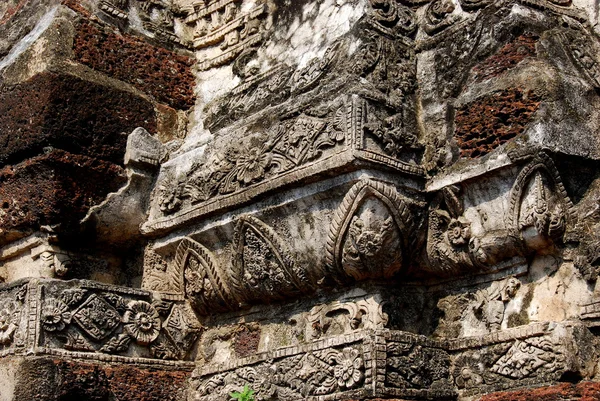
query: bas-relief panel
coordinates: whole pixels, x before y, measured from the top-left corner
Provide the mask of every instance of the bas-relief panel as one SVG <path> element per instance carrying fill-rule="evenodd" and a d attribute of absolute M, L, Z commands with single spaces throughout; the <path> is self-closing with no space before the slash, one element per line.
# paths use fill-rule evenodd
<path fill-rule="evenodd" d="M 527 17 L 515 17 L 515 8 L 484 1 L 418 1 L 370 0 L 365 17 L 347 34 L 301 67 L 280 64 L 266 69 L 259 65 L 261 48 L 268 40 L 276 9 L 269 3 L 228 0 L 194 2 L 183 6 L 164 1 L 101 0 L 97 5 L 107 18 L 130 22 L 139 15 L 142 31 L 165 42 L 197 51 L 199 71 L 230 65 L 240 84 L 227 96 L 205 107 L 206 126 L 216 135 L 202 156 L 180 172 L 163 168 L 152 195 L 150 217 L 141 231 L 158 244 L 169 234 L 166 247 L 147 247 L 144 261 L 144 291 L 61 281 L 32 282 L 0 290 L 0 342 L 6 355 L 32 344 L 47 353 L 95 359 L 109 355 L 112 361 L 197 360 L 198 365 L 190 386 L 193 397 L 220 398 L 248 384 L 256 390 L 257 399 L 343 398 L 377 396 L 448 399 L 483 388 L 492 390 L 557 381 L 564 372 L 576 371 L 570 349 L 577 336 L 563 327 L 539 325 L 532 311 L 541 304 L 539 288 L 555 279 L 534 279 L 531 267 L 545 257 L 556 259 L 558 287 L 597 281 L 595 224 L 584 220 L 595 214 L 574 206 L 556 162 L 561 152 L 543 151 L 516 140 L 492 149 L 506 163 L 460 179 L 461 161 L 466 171 L 474 162 L 457 160 L 453 138 L 432 137 L 422 125 L 419 73 L 426 52 L 434 52 L 432 78 L 443 101 L 463 96 L 475 61 L 485 59 L 508 40 L 490 37 L 489 27 L 504 18 L 507 26 L 523 24 Z M 538 34 L 557 29 L 566 57 L 589 86 L 598 87 L 597 57 L 584 45 L 591 38 L 579 12 L 566 1 L 517 2 L 531 14 L 548 16 Z M 326 185 L 302 201 L 317 203 L 327 197 L 328 210 L 303 212 L 312 222 L 314 259 L 298 257 L 303 239 L 290 235 L 299 225 L 292 198 L 284 206 L 269 203 L 272 196 L 347 173 L 358 173 L 333 189 Z M 414 299 L 439 318 L 416 330 L 436 339 L 400 332 L 410 325 L 388 312 L 394 296 L 408 287 L 430 302 Z M 70 262 L 61 252 L 40 252 L 39 261 L 57 276 L 65 274 Z M 251 344 L 229 361 L 216 355 L 242 337 Z M 598 320 L 598 303 L 588 298 L 579 316 L 590 325 Z M 450 184 L 427 191 L 427 181 L 447 166 Z M 273 306 L 294 304 L 292 315 L 267 319 Z M 256 202 L 258 196 L 263 203 L 259 209 L 230 214 L 220 228 L 219 216 Z M 335 294 L 364 286 L 366 295 L 335 299 Z M 194 228 L 209 216 L 216 223 L 208 230 Z M 531 114 L 544 124 L 543 104 Z M 452 129 L 452 108 L 442 119 Z M 584 202 L 595 205 L 590 194 Z"/>

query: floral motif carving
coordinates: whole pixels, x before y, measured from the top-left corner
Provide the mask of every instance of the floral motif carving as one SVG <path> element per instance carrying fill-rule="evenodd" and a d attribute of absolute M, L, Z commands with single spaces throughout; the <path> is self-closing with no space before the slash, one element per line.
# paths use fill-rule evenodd
<path fill-rule="evenodd" d="M 192 377 L 193 389 L 193 395 L 209 401 L 216 401 L 234 391 L 239 391 L 245 384 L 256 390 L 256 400 L 266 401 L 275 399 L 289 401 L 314 396 L 331 394 L 337 392 L 361 388 L 365 380 L 365 362 L 360 348 L 354 346 L 341 349 L 330 349 L 309 352 L 251 366 L 244 366 L 232 371 L 221 373 L 207 377 Z"/>
<path fill-rule="evenodd" d="M 234 298 L 228 281 L 226 277 L 226 272 L 215 261 L 213 256 L 204 246 L 189 238 L 185 238 L 181 242 L 177 249 L 176 255 L 174 276 L 178 276 L 177 280 L 182 282 L 186 294 L 197 312 L 201 314 L 208 314 L 214 311 L 220 311 L 232 309 L 235 304 Z"/>
<path fill-rule="evenodd" d="M 241 301 L 250 302 L 254 300 L 282 299 L 288 296 L 307 290 L 306 286 L 307 280 L 303 270 L 296 267 L 289 253 L 281 240 L 274 230 L 259 220 L 250 216 L 245 216 L 238 221 L 234 235 L 237 256 L 234 260 L 231 277 L 232 285 Z"/>
<path fill-rule="evenodd" d="M 406 246 L 403 239 L 409 236 L 412 224 L 408 206 L 393 187 L 380 181 L 364 180 L 354 185 L 345 197 L 335 213 L 330 229 L 327 244 L 327 263 L 333 270 L 338 279 L 343 280 L 344 274 L 360 281 L 367 278 L 390 277 L 402 269 L 403 252 Z"/>
<path fill-rule="evenodd" d="M 245 137 L 243 144 L 230 144 L 225 151 L 211 155 L 208 162 L 201 165 L 193 166 L 184 182 L 178 183 L 170 177 L 161 182 L 159 191 L 161 211 L 167 215 L 180 210 L 182 199 L 188 199 L 193 204 L 202 202 L 235 192 L 287 172 L 321 157 L 325 149 L 333 148 L 345 141 L 348 127 L 339 122 L 345 121 L 345 114 L 351 112 L 351 107 L 344 105 L 329 119 L 310 117 L 305 115 L 277 124 L 267 132 L 253 133 Z"/>
<path fill-rule="evenodd" d="M 42 309 L 40 318 L 42 326 L 47 332 L 62 331 L 71 321 L 72 315 L 67 304 L 55 298 L 47 299 Z"/>
<path fill-rule="evenodd" d="M 123 316 L 124 331 L 134 338 L 138 344 L 147 345 L 153 342 L 159 336 L 161 325 L 161 321 L 158 313 L 154 307 L 147 302 L 141 301 L 133 301 L 128 304 L 128 308 Z"/>
<path fill-rule="evenodd" d="M 492 270 L 503 261 L 523 255 L 523 246 L 517 237 L 506 230 L 498 230 L 485 233 L 477 237 L 472 236 L 471 229 L 471 224 L 463 215 L 464 211 L 462 203 L 458 196 L 461 188 L 455 186 L 450 186 L 442 189 L 430 207 L 426 251 L 428 264 L 423 268 L 440 274 L 463 273 L 471 271 Z"/>
<path fill-rule="evenodd" d="M 514 379 L 521 379 L 535 375 L 541 372 L 547 374 L 558 370 L 564 367 L 565 357 L 557 343 L 546 337 L 534 337 L 523 340 L 517 340 L 508 350 L 490 369 L 494 373 Z"/>

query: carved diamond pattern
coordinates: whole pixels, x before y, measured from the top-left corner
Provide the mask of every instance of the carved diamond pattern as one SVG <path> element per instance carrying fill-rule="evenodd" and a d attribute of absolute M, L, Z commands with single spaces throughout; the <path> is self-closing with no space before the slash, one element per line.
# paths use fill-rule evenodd
<path fill-rule="evenodd" d="M 73 319 L 89 336 L 98 341 L 108 337 L 121 321 L 121 317 L 115 308 L 98 296 L 93 293 L 73 314 Z"/>

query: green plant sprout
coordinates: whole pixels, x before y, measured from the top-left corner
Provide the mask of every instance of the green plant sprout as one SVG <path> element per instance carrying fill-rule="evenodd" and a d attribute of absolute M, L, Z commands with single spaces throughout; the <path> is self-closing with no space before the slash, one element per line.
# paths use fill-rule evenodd
<path fill-rule="evenodd" d="M 244 385 L 243 391 L 239 392 L 234 392 L 229 395 L 234 399 L 238 401 L 254 401 L 254 395 L 253 397 L 254 391 L 248 385 Z"/>

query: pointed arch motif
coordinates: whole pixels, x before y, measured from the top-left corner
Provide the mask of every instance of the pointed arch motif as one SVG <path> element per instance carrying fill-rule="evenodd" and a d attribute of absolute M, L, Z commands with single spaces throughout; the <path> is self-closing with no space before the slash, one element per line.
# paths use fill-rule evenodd
<path fill-rule="evenodd" d="M 233 243 L 235 248 L 234 257 L 231 268 L 231 285 L 234 290 L 236 298 L 240 303 L 251 303 L 255 301 L 276 300 L 284 299 L 292 295 L 307 291 L 310 287 L 304 271 L 296 266 L 288 249 L 278 234 L 269 226 L 257 218 L 250 216 L 244 216 L 238 220 L 235 230 Z"/>
<path fill-rule="evenodd" d="M 236 305 L 226 278 L 225 272 L 217 263 L 211 252 L 201 244 L 190 238 L 184 238 L 180 243 L 176 252 L 175 263 L 176 269 L 174 273 L 178 276 L 178 280 L 186 296 L 190 301 L 198 313 L 205 315 L 218 311 L 232 310 Z"/>
<path fill-rule="evenodd" d="M 567 226 L 570 227 L 574 224 L 576 217 L 574 211 L 574 206 L 571 201 L 562 182 L 558 171 L 549 155 L 541 151 L 528 165 L 523 168 L 517 177 L 511 190 L 509 204 L 509 211 L 506 220 L 506 224 L 511 235 L 520 236 L 521 228 L 519 222 L 522 215 L 522 209 L 525 195 L 530 183 L 535 186 L 537 206 L 535 212 L 541 216 L 538 218 L 559 219 L 564 218 L 564 228 L 554 227 L 554 230 L 561 230 L 563 234 Z M 552 216 L 552 212 L 550 208 L 549 202 L 558 203 L 558 206 L 562 209 L 562 213 L 553 213 L 557 216 Z M 558 220 L 549 224 L 559 224 Z M 548 189 L 544 182 L 549 183 Z M 549 215 L 543 218 L 543 214 Z"/>
<path fill-rule="evenodd" d="M 356 280 L 389 277 L 401 270 L 403 254 L 406 250 L 409 236 L 413 227 L 412 216 L 407 204 L 392 185 L 370 179 L 359 181 L 351 188 L 334 214 L 330 228 L 326 248 L 326 262 L 335 279 L 346 282 L 350 276 Z"/>

